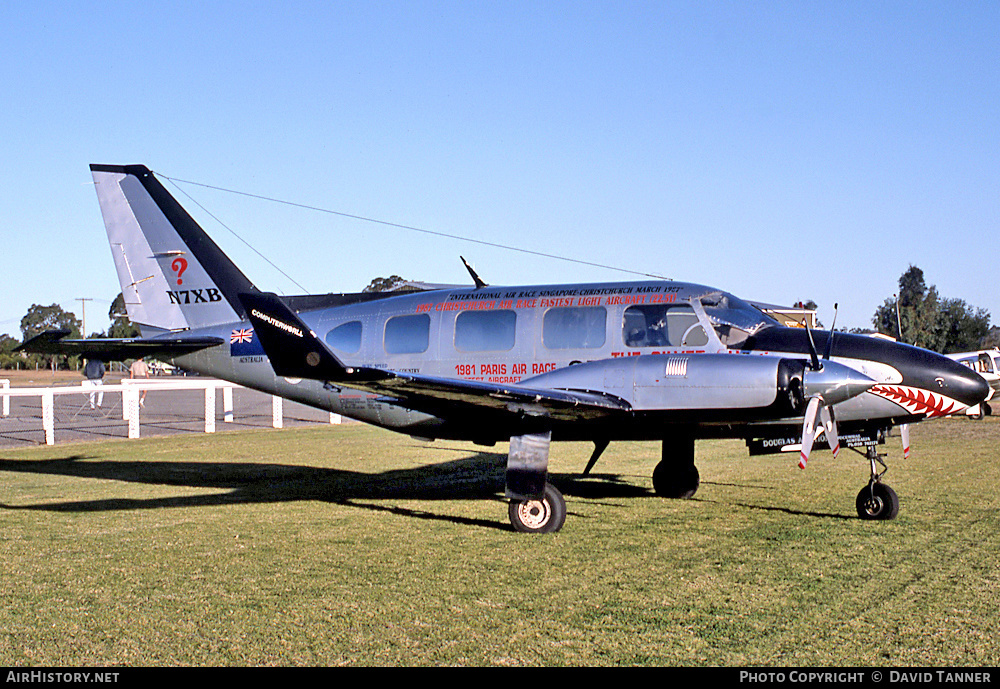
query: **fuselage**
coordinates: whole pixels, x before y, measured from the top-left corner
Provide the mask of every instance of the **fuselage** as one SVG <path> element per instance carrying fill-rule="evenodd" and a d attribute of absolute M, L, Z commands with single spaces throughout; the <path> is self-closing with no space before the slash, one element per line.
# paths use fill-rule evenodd
<path fill-rule="evenodd" d="M 340 296 L 325 307 L 323 297 L 297 299 L 310 308 L 298 314 L 346 365 L 507 385 L 579 388 L 582 379 L 588 387 L 633 398 L 632 423 L 616 424 L 616 428 L 589 428 L 584 424 L 554 430 L 554 437 L 586 439 L 596 437 L 662 438 L 664 424 L 687 424 L 701 437 L 747 437 L 769 432 L 769 427 L 801 425 L 801 414 L 774 415 L 777 402 L 751 400 L 715 410 L 705 403 L 665 410 L 635 404 L 641 398 L 638 368 L 642 365 L 685 366 L 711 359 L 714 371 L 725 371 L 721 355 L 803 360 L 810 358 L 809 334 L 803 329 L 785 327 L 733 295 L 702 285 L 662 281 L 442 289 L 387 295 L 380 298 Z M 871 377 L 876 387 L 837 406 L 838 419 L 847 427 L 874 423 L 883 427 L 961 411 L 985 397 L 985 383 L 966 368 L 932 352 L 869 337 L 836 333 L 829 358 Z M 511 429 L 498 427 L 486 434 L 474 419 L 440 417 L 407 409 L 371 394 L 306 380 L 289 380 L 275 376 L 262 349 L 256 344 L 249 321 L 202 329 L 191 334 L 219 336 L 230 344 L 176 359 L 179 365 L 392 429 L 428 437 L 453 437 L 487 441 L 502 440 Z M 825 354 L 829 333 L 814 332 L 816 349 Z M 740 372 L 731 380 L 711 383 L 735 391 L 740 385 Z M 585 363 L 597 373 L 581 377 L 587 366 L 574 369 L 571 384 L 566 369 Z M 766 367 L 740 365 L 740 371 Z M 620 365 L 592 363 L 621 360 Z"/>

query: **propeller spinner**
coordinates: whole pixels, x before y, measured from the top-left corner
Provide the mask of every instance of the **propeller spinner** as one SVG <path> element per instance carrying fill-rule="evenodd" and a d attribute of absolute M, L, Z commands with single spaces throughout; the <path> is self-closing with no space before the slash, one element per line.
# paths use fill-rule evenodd
<path fill-rule="evenodd" d="M 841 403 L 861 394 L 874 386 L 876 382 L 867 376 L 847 366 L 830 361 L 824 361 L 819 370 L 806 370 L 804 377 L 804 393 L 807 400 L 803 429 L 799 466 L 804 469 L 820 427 L 824 430 L 831 449 L 836 457 L 839 452 L 839 442 L 834 405 Z"/>

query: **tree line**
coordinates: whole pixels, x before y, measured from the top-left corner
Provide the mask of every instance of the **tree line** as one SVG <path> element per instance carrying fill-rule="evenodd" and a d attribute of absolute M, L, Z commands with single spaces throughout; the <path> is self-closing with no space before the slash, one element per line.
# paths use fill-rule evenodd
<path fill-rule="evenodd" d="M 912 264 L 898 280 L 899 292 L 886 300 L 877 308 L 872 321 L 877 332 L 888 335 L 906 343 L 944 354 L 990 348 L 1000 345 L 1000 328 L 991 326 L 989 312 L 985 309 L 973 307 L 960 298 L 947 298 L 940 295 L 936 286 L 926 284 L 923 271 Z"/>
<path fill-rule="evenodd" d="M 877 309 L 872 319 L 873 329 L 855 329 L 854 332 L 877 332 L 907 343 L 942 353 L 969 351 L 1000 346 L 1000 327 L 990 326 L 990 314 L 987 310 L 971 306 L 961 299 L 941 297 L 935 285 L 927 286 L 922 269 L 911 265 L 899 279 L 899 293 L 885 300 Z M 79 358 L 47 355 L 15 353 L 14 349 L 23 342 L 47 330 L 68 329 L 72 338 L 80 338 L 82 325 L 74 313 L 63 310 L 57 303 L 47 306 L 33 304 L 21 321 L 22 340 L 0 333 L 0 368 L 77 368 L 80 364 Z M 107 332 L 93 333 L 91 337 L 125 338 L 139 336 L 138 330 L 128 319 L 122 294 L 118 293 L 109 310 L 110 327 Z M 399 289 L 406 280 L 394 275 L 388 278 L 374 278 L 364 292 Z M 815 309 L 814 301 L 806 304 Z"/>
<path fill-rule="evenodd" d="M 69 330 L 69 338 L 81 338 L 82 323 L 73 312 L 64 310 L 57 303 L 48 306 L 33 304 L 21 320 L 20 328 L 23 339 L 19 340 L 7 334 L 0 334 L 0 368 L 5 369 L 63 368 L 76 369 L 81 365 L 80 357 L 36 354 L 28 354 L 12 351 L 20 344 L 45 331 L 64 329 Z M 128 319 L 122 294 L 120 292 L 110 307 L 108 316 L 111 324 L 107 331 L 91 333 L 89 337 L 102 338 L 122 338 L 139 336 L 139 331 Z"/>

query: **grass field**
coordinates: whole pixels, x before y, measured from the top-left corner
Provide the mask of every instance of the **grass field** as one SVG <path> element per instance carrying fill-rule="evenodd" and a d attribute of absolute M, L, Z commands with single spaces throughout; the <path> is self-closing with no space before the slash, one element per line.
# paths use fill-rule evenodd
<path fill-rule="evenodd" d="M 704 441 L 697 446 L 702 485 L 694 500 L 668 501 L 652 496 L 649 475 L 660 450 L 653 444 L 612 444 L 589 480 L 577 478 L 592 449 L 584 444 L 555 445 L 550 469 L 571 511 L 563 532 L 548 536 L 516 535 L 508 525 L 502 491 L 506 447 L 484 448 L 449 441 L 426 444 L 361 425 L 198 435 L 0 451 L 0 549 L 4 606 L 0 610 L 0 665 L 569 665 L 996 666 L 1000 660 L 1000 499 L 997 495 L 1000 418 L 982 420 L 949 419 L 915 426 L 912 458 L 902 461 L 898 438 L 891 438 L 889 482 L 901 496 L 901 515 L 892 522 L 864 522 L 855 517 L 854 497 L 867 480 L 867 463 L 854 452 L 816 452 L 807 471 L 797 469 L 795 456 L 748 458 L 740 442 Z"/>

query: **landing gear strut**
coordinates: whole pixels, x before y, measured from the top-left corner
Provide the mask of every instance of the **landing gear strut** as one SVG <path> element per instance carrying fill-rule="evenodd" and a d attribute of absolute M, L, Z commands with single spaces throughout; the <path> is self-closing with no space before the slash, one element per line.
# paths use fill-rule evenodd
<path fill-rule="evenodd" d="M 893 519 L 897 516 L 899 509 L 899 498 L 892 488 L 881 482 L 881 478 L 887 472 L 887 467 L 878 454 L 875 446 L 867 446 L 866 456 L 869 460 L 871 468 L 871 477 L 868 486 L 862 489 L 859 493 L 856 500 L 856 507 L 859 517 L 866 520 L 888 520 Z M 883 468 L 880 472 L 875 464 L 880 464 Z"/>
<path fill-rule="evenodd" d="M 694 462 L 694 436 L 683 434 L 662 440 L 661 460 L 656 466 L 652 475 L 653 488 L 656 494 L 661 497 L 677 499 L 691 498 L 696 492 L 700 483 L 700 476 Z"/>
<path fill-rule="evenodd" d="M 516 531 L 524 533 L 552 533 L 560 530 L 564 524 L 567 513 L 565 500 L 560 492 L 547 481 L 547 469 L 551 432 L 511 436 L 506 476 L 506 497 L 510 499 L 508 511 L 509 520 Z"/>

